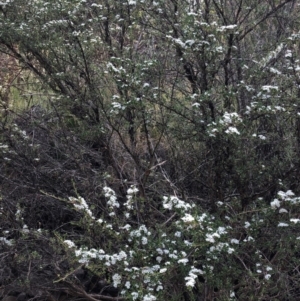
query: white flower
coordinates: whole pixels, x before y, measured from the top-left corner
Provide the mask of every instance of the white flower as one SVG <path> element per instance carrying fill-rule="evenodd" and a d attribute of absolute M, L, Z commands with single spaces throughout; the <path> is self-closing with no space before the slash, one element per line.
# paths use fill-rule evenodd
<path fill-rule="evenodd" d="M 249 228 L 251 225 L 247 220 L 245 223 L 245 227 L 244 225 L 245 228 Z"/>
<path fill-rule="evenodd" d="M 181 218 L 185 223 L 189 223 L 194 221 L 195 220 L 193 216 L 190 214 L 185 213 L 185 216 Z"/>
<path fill-rule="evenodd" d="M 269 274 L 267 274 L 263 277 L 267 280 L 269 280 L 271 277 L 271 275 Z"/>
<path fill-rule="evenodd" d="M 266 92 L 270 93 L 270 90 L 276 90 L 277 91 L 278 90 L 278 86 L 264 85 L 266 86 L 262 86 L 262 90 L 264 91 L 268 91 Z"/>
<path fill-rule="evenodd" d="M 231 239 L 231 243 L 235 244 L 239 244 L 239 240 L 235 239 Z"/>
<path fill-rule="evenodd" d="M 243 240 L 245 242 L 250 241 L 254 241 L 254 238 L 250 236 L 249 236 Z"/>
<path fill-rule="evenodd" d="M 167 270 L 167 268 L 163 268 L 159 270 L 159 273 L 165 273 Z"/>
<path fill-rule="evenodd" d="M 162 257 L 161 256 L 157 256 L 156 258 L 156 262 L 157 260 L 159 264 L 162 260 Z"/>
<path fill-rule="evenodd" d="M 69 247 L 67 248 L 71 248 L 75 247 L 74 241 L 73 243 L 71 240 L 65 240 L 64 243 Z"/>
<path fill-rule="evenodd" d="M 92 218 L 94 219 L 94 218 L 91 211 L 90 211 L 89 207 L 84 198 L 83 198 L 79 196 L 78 198 L 73 197 L 69 197 L 69 201 L 72 203 L 75 208 L 79 210 L 84 211 Z"/>
<path fill-rule="evenodd" d="M 139 191 L 137 187 L 133 185 L 127 190 L 127 194 L 130 195 L 137 193 Z"/>
<path fill-rule="evenodd" d="M 286 195 L 289 196 L 294 196 L 295 195 L 291 190 L 287 190 L 289 191 L 286 191 Z"/>
<path fill-rule="evenodd" d="M 0 242 L 2 242 L 7 245 L 10 246 L 14 245 L 13 244 L 12 240 L 8 240 L 4 237 L 0 237 Z"/>
<path fill-rule="evenodd" d="M 273 210 L 274 209 L 279 208 L 280 207 L 280 203 L 281 203 L 278 199 L 274 199 L 270 204 Z"/>
<path fill-rule="evenodd" d="M 218 227 L 217 232 L 220 234 L 226 234 L 227 232 L 225 227 Z"/>
<path fill-rule="evenodd" d="M 287 227 L 290 226 L 286 223 L 280 222 L 278 225 L 278 227 Z"/>
<path fill-rule="evenodd" d="M 125 287 L 128 289 L 130 289 L 131 284 L 130 283 L 128 280 L 125 284 Z"/>
<path fill-rule="evenodd" d="M 282 208 L 280 208 L 279 211 L 279 213 L 288 213 L 288 211 L 286 209 Z"/>
<path fill-rule="evenodd" d="M 137 299 L 139 294 L 136 292 L 132 292 L 131 295 L 132 295 L 132 299 L 133 301 Z"/>
<path fill-rule="evenodd" d="M 186 285 L 188 287 L 192 287 L 192 288 L 194 287 L 196 282 L 194 278 L 195 277 L 187 276 L 189 277 L 185 277 L 186 282 L 187 280 Z"/>
<path fill-rule="evenodd" d="M 121 275 L 117 274 L 114 274 L 112 277 L 113 282 L 113 286 L 117 288 L 118 286 L 121 282 Z"/>
<path fill-rule="evenodd" d="M 280 198 L 284 200 L 291 200 L 290 197 L 294 196 L 294 193 L 290 190 L 286 191 L 287 192 L 280 191 L 277 193 Z"/>
<path fill-rule="evenodd" d="M 173 207 L 178 209 L 182 209 L 186 211 L 187 210 L 193 207 L 189 204 L 179 199 L 175 196 L 172 196 L 168 197 L 164 196 L 163 199 L 163 206 L 165 209 L 172 210 L 173 208 Z"/>
<path fill-rule="evenodd" d="M 127 258 L 127 256 L 126 252 L 122 251 L 121 250 L 117 256 L 117 258 L 119 261 L 123 261 L 122 260 Z"/>
<path fill-rule="evenodd" d="M 235 134 L 240 135 L 240 132 L 236 129 L 238 128 L 234 127 L 231 126 L 229 127 L 228 128 L 225 132 L 225 133 L 230 134 Z"/>
<path fill-rule="evenodd" d="M 181 237 L 181 232 L 177 231 L 178 232 L 175 232 L 174 236 L 179 237 Z"/>
<path fill-rule="evenodd" d="M 117 198 L 114 191 L 110 188 L 106 186 L 104 188 L 103 186 L 104 196 L 109 199 L 108 200 L 107 203 L 110 208 L 116 207 L 119 208 L 120 206 L 119 202 L 117 202 Z"/>
<path fill-rule="evenodd" d="M 212 234 L 206 234 L 206 239 L 204 239 L 208 242 L 214 243 L 215 241 L 215 240 Z"/>
<path fill-rule="evenodd" d="M 295 223 L 295 224 L 300 222 L 300 219 L 297 219 L 293 218 L 289 220 L 294 223 Z"/>
<path fill-rule="evenodd" d="M 221 26 L 222 27 L 218 28 L 218 31 L 222 31 L 234 29 L 238 26 L 235 24 L 231 24 L 233 25 Z"/>
<path fill-rule="evenodd" d="M 23 227 L 22 232 L 25 233 L 29 233 L 29 230 L 27 225 L 25 224 Z"/>
<path fill-rule="evenodd" d="M 124 226 L 119 228 L 119 229 L 123 229 L 128 231 L 131 227 L 131 225 L 127 224 Z"/>
<path fill-rule="evenodd" d="M 227 252 L 229 253 L 227 254 L 231 254 L 235 251 L 234 250 L 233 248 L 228 248 Z"/>
<path fill-rule="evenodd" d="M 183 263 L 183 265 L 187 265 L 185 264 L 189 262 L 190 261 L 186 258 L 181 258 L 183 259 L 178 260 L 178 263 Z"/>
<path fill-rule="evenodd" d="M 158 299 L 154 296 L 150 294 L 148 294 L 143 297 L 143 301 L 154 301 Z"/>
<path fill-rule="evenodd" d="M 142 244 L 145 245 L 148 243 L 148 239 L 147 238 L 143 236 L 142 239 Z"/>

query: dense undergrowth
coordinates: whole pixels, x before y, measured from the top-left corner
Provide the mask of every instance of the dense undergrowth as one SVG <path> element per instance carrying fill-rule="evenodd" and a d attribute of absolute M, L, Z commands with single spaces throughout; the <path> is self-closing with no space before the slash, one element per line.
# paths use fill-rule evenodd
<path fill-rule="evenodd" d="M 0 121 L 0 298 L 15 296 L 17 300 L 119 300 L 156 301 L 271 300 L 286 301 L 299 299 L 299 214 L 300 210 L 299 161 L 300 137 L 299 100 L 299 7 L 295 1 L 123 1 L 100 1 L 76 0 L 55 2 L 14 0 L 0 3 L 0 80 L 1 116 Z"/>

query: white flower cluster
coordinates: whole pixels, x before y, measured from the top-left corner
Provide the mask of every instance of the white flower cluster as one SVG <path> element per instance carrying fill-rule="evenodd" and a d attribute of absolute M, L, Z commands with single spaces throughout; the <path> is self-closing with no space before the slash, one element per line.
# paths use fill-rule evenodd
<path fill-rule="evenodd" d="M 289 204 L 287 203 L 294 204 L 298 204 L 300 203 L 300 199 L 299 197 L 295 197 L 295 194 L 290 190 L 285 191 L 287 192 L 281 191 L 277 192 L 278 198 L 275 198 L 270 204 L 272 209 L 276 209 L 279 208 L 281 210 L 278 212 L 282 213 L 286 213 L 287 211 L 286 209 L 282 208 L 281 208 L 282 204 Z"/>
<path fill-rule="evenodd" d="M 209 136 L 216 137 L 216 133 L 221 132 L 223 129 L 226 134 L 233 134 L 240 135 L 240 133 L 236 127 L 236 126 L 242 122 L 242 120 L 240 116 L 235 112 L 230 113 L 226 112 L 225 112 L 218 122 L 219 123 L 213 122 L 208 125 L 208 132 Z"/>
<path fill-rule="evenodd" d="M 65 240 L 64 243 L 69 247 L 67 248 L 71 248 L 76 247 L 74 242 L 73 242 L 70 240 Z"/>
<path fill-rule="evenodd" d="M 163 206 L 164 208 L 169 210 L 173 210 L 173 208 L 180 209 L 181 209 L 184 211 L 186 211 L 194 207 L 194 206 L 183 201 L 179 199 L 176 196 L 172 196 L 168 197 L 164 196 L 163 199 Z"/>
<path fill-rule="evenodd" d="M 90 209 L 89 208 L 88 204 L 86 203 L 85 199 L 79 196 L 80 197 L 74 198 L 76 197 L 69 197 L 69 200 L 78 211 L 82 211 L 89 215 L 92 219 L 95 219 Z"/>
<path fill-rule="evenodd" d="M 221 236 L 222 235 L 227 233 L 226 229 L 223 227 L 219 227 L 215 232 L 211 233 L 206 233 L 206 241 L 213 243 L 215 242 L 215 238 L 220 238 Z"/>
<path fill-rule="evenodd" d="M 127 202 L 124 203 L 124 205 L 128 210 L 132 210 L 133 209 L 133 205 L 134 197 L 137 193 L 139 191 L 137 187 L 133 185 L 127 190 Z"/>
<path fill-rule="evenodd" d="M 141 225 L 139 228 L 130 232 L 129 235 L 128 241 L 131 242 L 132 242 L 134 238 L 140 238 L 142 245 L 146 245 L 148 242 L 148 238 L 146 237 L 151 235 L 151 233 L 147 228 L 145 225 Z M 136 240 L 137 243 L 139 243 L 139 240 Z"/>
<path fill-rule="evenodd" d="M 240 133 L 234 125 L 235 125 L 242 122 L 242 120 L 239 115 L 235 112 L 231 113 L 225 112 L 222 118 L 219 122 L 222 125 L 226 126 L 227 128 L 225 131 L 225 133 L 230 134 L 235 134 L 239 135 Z"/>
<path fill-rule="evenodd" d="M 104 188 L 103 186 L 104 196 L 108 199 L 107 204 L 112 211 L 115 207 L 118 208 L 120 207 L 119 201 L 118 203 L 117 198 L 115 192 L 110 188 L 106 186 Z"/>
<path fill-rule="evenodd" d="M 8 239 L 4 237 L 0 237 L 0 244 L 1 242 L 9 246 L 12 246 L 13 244 L 13 240 L 8 240 Z"/>
<path fill-rule="evenodd" d="M 248 233 L 246 239 L 238 240 L 236 234 L 230 237 L 230 233 L 235 230 L 229 226 L 223 225 L 214 217 L 206 213 L 197 213 L 193 205 L 183 201 L 175 196 L 163 197 L 162 205 L 165 209 L 176 212 L 173 218 L 173 232 L 154 230 L 143 224 L 135 224 L 128 222 L 108 225 L 112 228 L 119 230 L 118 235 L 123 235 L 124 249 L 112 252 L 105 249 L 89 249 L 82 247 L 78 248 L 71 240 L 64 241 L 65 246 L 74 252 L 78 262 L 88 264 L 91 259 L 101 262 L 102 266 L 110 267 L 112 271 L 112 285 L 120 289 L 120 295 L 129 296 L 129 300 L 160 300 L 160 291 L 164 289 L 163 281 L 174 269 L 183 268 L 189 271 L 184 275 L 185 285 L 189 288 L 193 288 L 196 284 L 199 275 L 213 275 L 215 267 L 223 256 L 230 256 L 238 251 L 243 244 L 251 244 L 255 239 L 250 235 L 256 220 L 244 221 L 244 227 Z M 271 207 L 275 209 L 280 207 L 284 202 L 296 202 L 297 200 L 292 191 L 278 191 L 278 198 L 271 203 Z M 110 208 L 120 207 L 115 192 L 108 187 L 104 187 L 104 193 Z M 127 201 L 123 206 L 128 209 L 133 208 L 134 196 L 139 190 L 133 186 L 127 190 Z M 206 257 L 206 262 L 202 262 L 200 267 L 190 255 L 202 246 Z M 70 198 L 76 209 L 85 211 L 89 209 L 82 198 Z M 271 277 L 271 267 L 265 267 L 261 265 L 256 267 L 256 272 L 261 274 L 268 281 Z M 300 218 L 291 218 L 289 223 L 294 224 L 300 223 Z M 290 224 L 280 222 L 277 227 L 286 227 Z M 101 220 L 102 224 L 107 226 L 106 220 Z M 153 258 L 156 262 L 153 265 Z"/>
<path fill-rule="evenodd" d="M 119 253 L 111 254 L 113 255 L 108 254 L 107 255 L 103 249 L 98 249 L 98 250 L 93 248 L 88 250 L 87 248 L 80 247 L 79 249 L 75 249 L 75 257 L 79 257 L 78 262 L 87 264 L 88 265 L 90 260 L 93 259 L 97 259 L 101 261 L 105 261 L 104 265 L 108 266 L 112 266 L 116 264 L 122 262 L 126 267 L 128 264 L 127 259 L 133 255 L 128 255 L 125 251 L 121 250 Z M 64 242 L 67 246 L 68 248 L 72 248 L 77 246 L 73 242 L 69 240 L 65 240 Z"/>
<path fill-rule="evenodd" d="M 117 274 L 114 274 L 112 277 L 113 282 L 113 286 L 117 288 L 121 283 L 122 278 L 121 275 Z"/>
<path fill-rule="evenodd" d="M 185 214 L 181 219 L 185 222 L 183 223 L 191 223 L 196 220 L 195 219 L 191 214 L 186 213 Z"/>
<path fill-rule="evenodd" d="M 186 282 L 186 286 L 189 287 L 193 288 L 195 286 L 197 277 L 199 276 L 197 275 L 201 275 L 205 273 L 200 269 L 198 269 L 193 266 L 192 266 L 187 277 L 185 277 Z"/>

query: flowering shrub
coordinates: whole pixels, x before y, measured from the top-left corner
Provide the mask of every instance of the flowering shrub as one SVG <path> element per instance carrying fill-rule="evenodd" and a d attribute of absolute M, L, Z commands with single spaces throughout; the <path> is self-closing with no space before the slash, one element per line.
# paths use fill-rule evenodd
<path fill-rule="evenodd" d="M 3 0 L 0 4 L 0 51 L 5 62 L 0 64 L 0 168 L 1 203 L 0 208 L 0 300 L 6 295 L 26 291 L 26 299 L 149 300 L 298 300 L 300 283 L 298 270 L 300 170 L 299 42 L 300 38 L 299 7 L 295 1 L 227 1 L 225 6 L 221 1 L 129 0 L 69 0 L 51 1 Z M 25 110 L 20 112 L 15 104 L 19 98 Z"/>
<path fill-rule="evenodd" d="M 114 232 L 114 244 L 104 244 L 99 247 L 89 248 L 69 239 L 64 240 L 65 247 L 70 250 L 69 254 L 78 262 L 93 270 L 95 266 L 101 266 L 103 271 L 109 271 L 111 284 L 118 289 L 120 295 L 128 300 L 164 300 L 176 286 L 180 293 L 185 292 L 192 296 L 204 294 L 207 290 L 219 300 L 245 299 L 249 293 L 258 298 L 267 298 L 272 292 L 274 283 L 281 283 L 280 275 L 287 273 L 285 252 L 291 249 L 291 244 L 300 244 L 297 232 L 299 219 L 293 217 L 295 211 L 300 205 L 300 199 L 290 191 L 278 191 L 278 199 L 274 199 L 268 206 L 261 198 L 252 204 L 251 210 L 237 215 L 232 204 L 219 202 L 217 214 L 201 213 L 195 203 L 186 202 L 175 196 L 164 196 L 161 201 L 164 209 L 161 220 L 154 223 L 140 216 L 140 222 L 137 222 L 137 211 L 144 211 L 146 216 L 147 203 L 143 204 L 138 197 L 138 189 L 133 185 L 127 192 L 127 202 L 119 203 L 113 190 L 107 186 L 103 188 L 109 210 L 107 217 L 97 220 L 86 206 L 78 207 L 77 202 L 87 203 L 79 196 L 76 203 L 72 197 L 75 211 L 80 209 L 87 229 L 95 227 L 101 234 L 106 233 L 108 241 Z M 111 215 L 112 210 L 116 210 L 120 207 L 124 209 L 122 215 Z M 252 283 L 257 289 L 248 291 L 247 283 Z M 294 264 L 298 259 L 294 258 L 289 261 L 289 266 Z M 129 201 L 137 206 L 128 206 Z M 260 290 L 259 285 L 263 285 L 264 289 Z"/>

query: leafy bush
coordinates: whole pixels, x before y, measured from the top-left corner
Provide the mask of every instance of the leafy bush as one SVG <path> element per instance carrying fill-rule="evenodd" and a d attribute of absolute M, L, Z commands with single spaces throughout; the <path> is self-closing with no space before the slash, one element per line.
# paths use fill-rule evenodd
<path fill-rule="evenodd" d="M 111 300 L 294 300 L 299 297 L 298 272 L 299 176 L 299 59 L 299 8 L 294 1 L 182 1 L 168 0 L 112 1 L 66 0 L 55 2 L 14 0 L 0 3 L 0 53 L 6 64 L 1 63 L 0 174 L 1 200 L 1 296 L 16 295 L 19 299 L 56 300 L 66 299 Z"/>

